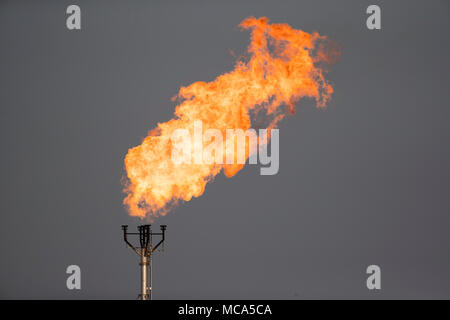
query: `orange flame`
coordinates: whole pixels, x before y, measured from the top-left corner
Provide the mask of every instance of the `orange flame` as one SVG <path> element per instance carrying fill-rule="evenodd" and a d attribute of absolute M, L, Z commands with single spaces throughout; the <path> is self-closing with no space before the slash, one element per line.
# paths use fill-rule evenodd
<path fill-rule="evenodd" d="M 262 114 L 266 120 L 268 128 L 273 128 L 287 114 L 281 110 L 284 105 L 291 113 L 295 112 L 294 103 L 303 97 L 315 98 L 317 107 L 324 107 L 333 91 L 331 85 L 324 79 L 323 70 L 319 65 L 323 62 L 328 62 L 338 54 L 330 55 L 324 45 L 326 38 L 316 33 L 311 34 L 291 28 L 288 24 L 269 24 L 267 18 L 258 18 L 250 17 L 241 22 L 240 27 L 251 30 L 251 42 L 248 48 L 249 58 L 245 61 L 238 61 L 233 71 L 219 76 L 212 82 L 196 82 L 180 89 L 177 97 L 181 103 L 176 107 L 174 119 L 164 123 L 158 123 L 157 128 L 151 130 L 141 145 L 131 148 L 125 158 L 125 166 L 127 174 L 124 191 L 126 195 L 124 203 L 131 216 L 154 218 L 165 214 L 175 205 L 182 201 L 188 201 L 203 194 L 206 184 L 210 181 L 223 169 L 226 176 L 231 177 L 245 166 L 241 164 L 175 164 L 171 159 L 172 147 L 170 138 L 175 129 L 181 128 L 191 130 L 193 122 L 201 119 L 204 129 L 213 128 L 222 131 L 239 128 L 245 130 L 251 128 L 252 116 Z M 245 154 L 248 159 L 249 153 L 246 149 Z"/>

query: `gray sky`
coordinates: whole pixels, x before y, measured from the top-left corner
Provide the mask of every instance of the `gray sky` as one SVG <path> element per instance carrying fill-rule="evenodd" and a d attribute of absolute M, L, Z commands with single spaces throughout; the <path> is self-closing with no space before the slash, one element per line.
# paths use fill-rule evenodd
<path fill-rule="evenodd" d="M 312 101 L 300 101 L 297 114 L 280 123 L 280 172 L 274 176 L 259 176 L 259 166 L 248 166 L 230 180 L 220 174 L 201 197 L 184 204 L 156 223 L 168 224 L 166 251 L 154 258 L 154 299 L 215 298 L 264 298 L 289 299 L 318 298 L 450 298 L 450 196 L 449 106 L 450 6 L 448 1 L 168 1 L 75 1 L 82 9 L 82 31 L 67 31 L 65 9 L 72 1 L 0 1 L 1 161 L 0 298 L 62 299 L 97 298 L 136 298 L 139 286 L 138 257 L 123 244 L 120 225 L 129 224 L 132 230 L 141 221 L 127 216 L 122 204 L 123 159 L 129 148 L 138 145 L 149 129 L 173 116 L 174 103 L 169 100 L 181 86 L 197 81 L 208 81 L 233 68 L 235 59 L 229 52 L 244 53 L 249 42 L 248 33 L 236 27 L 247 16 L 266 16 L 273 22 L 284 22 L 308 32 L 318 31 L 343 46 L 342 57 L 327 75 L 336 90 L 326 110 L 316 110 Z M 370 32 L 366 27 L 366 7 L 377 2 L 382 9 L 382 30 Z M 377 292 L 366 290 L 366 266 L 377 263 L 382 271 L 382 290 Z M 69 291 L 66 287 L 66 267 L 72 263 L 82 267 L 82 290 Z"/>

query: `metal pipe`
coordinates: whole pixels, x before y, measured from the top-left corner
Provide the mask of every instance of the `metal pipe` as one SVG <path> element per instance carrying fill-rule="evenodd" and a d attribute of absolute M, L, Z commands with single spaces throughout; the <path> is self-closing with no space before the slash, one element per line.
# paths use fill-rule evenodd
<path fill-rule="evenodd" d="M 131 233 L 127 232 L 128 226 L 126 225 L 122 225 L 123 233 L 123 237 L 126 244 L 130 247 L 140 256 L 141 276 L 141 292 L 139 296 L 140 300 L 152 300 L 152 272 L 153 274 L 152 259 L 153 253 L 160 245 L 164 243 L 165 237 L 165 231 L 167 227 L 166 225 L 160 225 L 161 233 L 153 233 L 151 230 L 150 225 L 144 225 L 138 226 L 138 233 Z M 140 247 L 136 247 L 131 244 L 128 240 L 127 235 L 139 235 Z M 152 240 L 155 235 L 161 236 L 161 240 L 153 247 Z"/>
<path fill-rule="evenodd" d="M 141 268 L 141 300 L 147 300 L 147 271 L 148 265 L 147 258 L 145 250 L 145 248 L 142 248 L 141 251 L 141 264 L 140 262 Z"/>
<path fill-rule="evenodd" d="M 152 267 L 153 269 L 152 264 L 152 257 L 153 251 L 150 246 L 150 254 L 149 258 L 150 258 L 149 264 L 150 268 L 150 288 L 149 286 L 150 294 L 150 300 L 152 300 L 153 287 L 152 282 L 152 276 L 153 272 Z"/>

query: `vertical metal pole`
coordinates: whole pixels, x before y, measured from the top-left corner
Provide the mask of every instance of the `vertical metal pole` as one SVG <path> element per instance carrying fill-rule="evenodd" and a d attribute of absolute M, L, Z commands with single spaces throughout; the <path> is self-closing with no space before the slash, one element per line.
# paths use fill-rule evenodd
<path fill-rule="evenodd" d="M 152 257 L 153 251 L 151 246 L 150 249 L 150 259 L 149 263 L 150 267 L 150 289 L 149 287 L 150 291 L 150 300 L 152 300 L 153 287 L 152 282 L 152 270 L 153 272 L 152 267 L 153 269 L 152 264 Z"/>
<path fill-rule="evenodd" d="M 147 269 L 148 265 L 147 258 L 145 250 L 145 248 L 142 248 L 141 251 L 141 264 L 140 262 L 141 268 L 141 300 L 147 300 Z"/>

